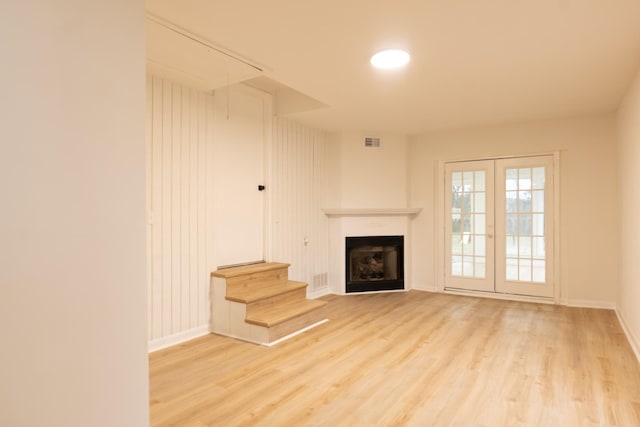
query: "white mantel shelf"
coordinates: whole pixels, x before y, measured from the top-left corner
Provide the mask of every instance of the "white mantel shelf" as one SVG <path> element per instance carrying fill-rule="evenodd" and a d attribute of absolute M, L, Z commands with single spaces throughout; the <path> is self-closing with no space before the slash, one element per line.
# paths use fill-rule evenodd
<path fill-rule="evenodd" d="M 422 211 L 422 208 L 348 208 L 326 208 L 322 210 L 327 216 L 331 217 L 354 216 L 409 216 L 416 215 Z"/>

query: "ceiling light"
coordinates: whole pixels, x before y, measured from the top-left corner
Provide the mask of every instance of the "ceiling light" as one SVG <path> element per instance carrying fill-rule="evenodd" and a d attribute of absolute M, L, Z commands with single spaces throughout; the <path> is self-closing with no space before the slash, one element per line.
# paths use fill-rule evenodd
<path fill-rule="evenodd" d="M 390 69 L 399 68 L 404 66 L 408 63 L 410 59 L 410 54 L 403 50 L 393 49 L 389 49 L 378 52 L 371 57 L 370 61 L 372 65 L 376 68 L 383 69 Z"/>

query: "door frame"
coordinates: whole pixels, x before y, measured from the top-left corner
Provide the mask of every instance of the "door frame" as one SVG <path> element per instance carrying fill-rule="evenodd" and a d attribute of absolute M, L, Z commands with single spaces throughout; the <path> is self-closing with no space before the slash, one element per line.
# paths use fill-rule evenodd
<path fill-rule="evenodd" d="M 485 273 L 484 277 L 455 276 L 450 273 L 451 265 L 451 246 L 450 237 L 453 237 L 452 224 L 450 220 L 445 221 L 444 253 L 448 254 L 443 257 L 445 264 L 445 286 L 448 285 L 448 290 L 467 290 L 485 292 L 495 292 L 495 262 L 494 251 L 495 241 L 494 221 L 495 215 L 494 190 L 488 188 L 494 184 L 495 161 L 491 160 L 486 161 L 454 162 L 446 162 L 445 167 L 445 185 L 444 190 L 446 217 L 452 216 L 452 199 L 451 184 L 448 179 L 450 174 L 447 170 L 449 165 L 454 165 L 455 171 L 463 173 L 469 171 L 475 172 L 483 171 L 485 175 L 485 187 L 484 191 L 485 201 L 485 208 L 483 212 L 485 216 L 485 228 L 482 236 L 485 240 Z M 470 235 L 474 241 L 478 238 L 478 234 L 474 224 Z M 476 212 L 474 208 L 471 212 Z"/>
<path fill-rule="evenodd" d="M 434 280 L 437 292 L 442 293 L 463 294 L 489 297 L 498 299 L 502 299 L 559 303 L 568 297 L 561 276 L 562 267 L 560 263 L 561 237 L 564 233 L 560 228 L 561 222 L 561 207 L 560 200 L 561 178 L 561 167 L 562 151 L 545 151 L 535 153 L 473 157 L 442 159 L 437 161 L 436 179 L 434 181 L 435 208 L 434 217 L 435 226 L 434 241 L 435 256 L 434 265 Z M 554 269 L 553 273 L 554 287 L 554 293 L 552 302 L 549 298 L 477 291 L 451 290 L 445 290 L 446 257 L 445 244 L 446 232 L 445 234 L 446 221 L 445 212 L 446 208 L 445 169 L 445 164 L 452 162 L 461 162 L 508 159 L 514 158 L 533 157 L 538 156 L 553 156 L 553 182 L 554 200 L 552 216 L 554 229 L 553 240 L 553 257 Z"/>
<path fill-rule="evenodd" d="M 253 96 L 262 102 L 262 115 L 261 119 L 262 129 L 262 153 L 260 161 L 262 165 L 262 175 L 259 183 L 255 183 L 255 192 L 259 191 L 256 185 L 263 185 L 266 190 L 261 192 L 262 215 L 261 220 L 262 233 L 261 238 L 261 254 L 260 259 L 247 259 L 239 262 L 244 263 L 270 261 L 271 231 L 270 224 L 271 206 L 269 196 L 269 191 L 271 180 L 271 154 L 272 140 L 273 95 L 269 93 L 240 82 L 224 88 L 220 88 L 213 92 L 214 99 L 223 104 L 215 104 L 214 127 L 214 146 L 217 147 L 219 135 L 217 121 L 226 114 L 229 107 L 228 98 L 230 89 L 244 92 Z M 219 253 L 223 250 L 212 239 L 211 257 L 216 268 L 227 267 L 235 264 L 220 261 Z M 218 219 L 213 204 L 208 218 L 211 224 L 212 235 L 215 235 L 215 231 L 219 226 Z M 214 194 L 221 183 L 213 171 L 210 178 Z M 220 160 L 215 152 L 211 159 L 213 169 Z M 213 203 L 213 195 L 209 199 Z"/>

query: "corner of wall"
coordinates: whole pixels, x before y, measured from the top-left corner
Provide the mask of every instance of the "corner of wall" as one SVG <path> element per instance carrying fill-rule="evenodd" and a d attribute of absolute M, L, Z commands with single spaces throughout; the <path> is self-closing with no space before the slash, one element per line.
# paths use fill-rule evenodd
<path fill-rule="evenodd" d="M 640 249 L 640 243 L 634 238 L 640 231 L 640 225 L 637 220 L 640 210 L 640 194 L 636 184 L 640 176 L 640 68 L 629 87 L 617 113 L 617 162 L 619 201 L 618 201 L 619 258 L 618 306 L 616 312 L 625 333 L 640 362 L 640 269 L 636 261 Z"/>
<path fill-rule="evenodd" d="M 639 363 L 640 363 L 640 338 L 634 335 L 633 331 L 629 328 L 626 321 L 624 317 L 621 313 L 617 308 L 615 311 L 620 324 Z"/>

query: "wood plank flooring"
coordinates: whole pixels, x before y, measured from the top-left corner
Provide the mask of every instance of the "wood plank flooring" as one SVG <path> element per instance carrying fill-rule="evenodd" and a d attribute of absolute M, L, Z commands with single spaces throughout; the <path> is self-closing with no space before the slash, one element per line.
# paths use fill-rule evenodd
<path fill-rule="evenodd" d="M 640 368 L 613 311 L 575 308 L 412 291 L 408 292 L 326 297 L 329 322 L 269 349 L 212 334 L 150 355 L 150 406 L 152 426 L 581 426 L 640 426 Z"/>

